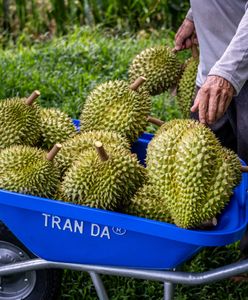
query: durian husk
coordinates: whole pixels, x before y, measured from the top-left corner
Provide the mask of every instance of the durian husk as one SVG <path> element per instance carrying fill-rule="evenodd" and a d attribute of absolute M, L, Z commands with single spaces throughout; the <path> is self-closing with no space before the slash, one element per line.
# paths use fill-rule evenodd
<path fill-rule="evenodd" d="M 72 119 L 65 113 L 55 108 L 42 108 L 40 110 L 41 118 L 40 122 L 41 134 L 41 139 L 40 143 L 41 147 L 48 150 L 51 149 L 54 144 L 58 143 L 62 143 L 68 139 L 68 138 L 72 137 L 77 134 L 76 128 L 73 124 Z"/>
<path fill-rule="evenodd" d="M 215 215 L 219 214 L 223 209 L 229 201 L 234 189 L 241 181 L 241 164 L 239 159 L 237 155 L 231 150 L 226 148 L 222 148 L 219 152 L 218 157 L 220 158 L 217 163 L 215 167 L 215 171 L 213 175 L 212 180 L 209 184 L 209 190 L 206 196 L 207 200 L 205 204 L 202 208 L 203 219 L 208 219 Z"/>
<path fill-rule="evenodd" d="M 160 221 L 165 222 L 171 223 L 172 219 L 166 205 L 165 201 L 161 198 L 158 195 L 154 190 L 153 186 L 148 183 L 146 183 L 136 192 L 129 205 L 124 209 L 124 213 L 132 215 Z"/>
<path fill-rule="evenodd" d="M 144 167 L 140 165 L 136 157 L 127 150 L 122 147 L 116 147 L 107 153 L 109 158 L 105 161 L 102 161 L 95 150 L 86 150 L 80 154 L 77 161 L 75 161 L 65 174 L 62 184 L 62 189 L 63 195 L 73 203 L 114 211 L 127 204 L 136 191 L 143 183 L 145 179 L 146 171 Z"/>
<path fill-rule="evenodd" d="M 85 151 L 85 150 L 94 149 L 94 143 L 99 140 L 104 144 L 107 151 L 111 150 L 117 146 L 120 146 L 128 150 L 130 149 L 130 145 L 127 139 L 123 137 L 119 134 L 115 132 L 101 130 L 97 131 L 98 130 L 91 130 L 93 131 L 82 132 L 73 137 L 68 139 L 62 144 L 62 148 L 55 158 L 55 162 L 59 169 L 62 175 L 66 172 L 66 171 L 72 164 L 76 160 L 77 160 L 81 153 Z"/>
<path fill-rule="evenodd" d="M 0 151 L 0 189 L 2 189 L 20 193 L 49 198 L 53 198 L 58 188 L 60 175 L 59 171 L 55 166 L 53 162 L 47 159 L 47 153 L 40 149 L 34 147 L 18 145 L 15 145 Z"/>
<path fill-rule="evenodd" d="M 230 199 L 233 189 L 239 182 L 241 177 L 240 164 L 239 160 L 236 154 L 222 147 L 212 131 L 204 125 L 196 122 L 192 124 L 189 120 L 184 120 L 179 122 L 174 121 L 174 126 L 160 132 L 151 142 L 148 146 L 147 161 L 148 180 L 153 185 L 154 190 L 165 203 L 176 225 L 185 228 L 194 228 L 211 219 L 221 212 Z"/>
<path fill-rule="evenodd" d="M 180 79 L 178 86 L 176 99 L 177 103 L 178 106 L 183 118 L 189 118 L 190 116 L 190 109 L 192 105 L 193 99 L 195 95 L 196 83 L 196 79 L 199 62 L 198 58 L 191 57 L 186 63 L 186 66 Z"/>
<path fill-rule="evenodd" d="M 221 146 L 219 142 L 211 131 L 211 130 L 200 124 L 198 126 L 186 131 L 177 145 L 177 150 L 175 155 L 174 176 L 171 186 L 175 195 L 168 203 L 168 207 L 175 222 L 178 226 L 186 228 L 193 227 L 199 225 L 208 219 L 212 218 L 217 214 L 213 210 L 213 214 L 206 218 L 205 213 L 203 213 L 203 207 L 208 200 L 207 194 L 211 188 L 212 179 L 214 175 L 216 166 L 221 158 L 218 156 Z"/>
<path fill-rule="evenodd" d="M 22 145 L 35 146 L 40 138 L 40 120 L 39 107 L 34 102 L 32 105 L 28 105 L 24 102 L 28 99 L 26 98 L 12 98 L 10 99 L 0 100 L 0 149 L 6 148 L 12 145 Z"/>
<path fill-rule="evenodd" d="M 158 128 L 155 134 L 155 137 L 159 135 L 159 134 L 172 128 L 174 128 L 175 124 L 177 126 L 179 131 L 181 132 L 181 130 L 185 131 L 185 130 L 193 127 L 198 126 L 199 122 L 195 120 L 191 119 L 174 119 L 166 122 Z"/>
<path fill-rule="evenodd" d="M 101 130 L 117 132 L 128 139 L 130 142 L 134 142 L 139 136 L 139 135 L 145 131 L 147 124 L 147 116 L 149 115 L 151 108 L 151 101 L 148 93 L 145 91 L 138 92 L 131 89 L 127 82 L 120 80 L 116 80 L 114 81 L 109 81 L 98 86 L 93 90 L 87 98 L 82 112 L 80 118 L 82 131 Z"/>
<path fill-rule="evenodd" d="M 144 76 L 146 78 L 146 82 L 142 85 L 142 89 L 147 89 L 150 95 L 158 95 L 166 91 L 170 88 L 176 85 L 179 78 L 181 74 L 181 66 L 176 56 L 171 49 L 165 46 L 153 46 L 155 47 L 145 49 L 134 58 L 129 68 L 129 82 L 133 82 L 137 78 L 140 76 Z"/>

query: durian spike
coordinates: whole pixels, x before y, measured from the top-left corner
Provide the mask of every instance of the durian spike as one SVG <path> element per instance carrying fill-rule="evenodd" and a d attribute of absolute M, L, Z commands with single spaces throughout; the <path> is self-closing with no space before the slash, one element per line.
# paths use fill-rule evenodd
<path fill-rule="evenodd" d="M 162 126 L 165 122 L 159 119 L 149 116 L 148 115 L 147 121 L 153 124 L 158 126 Z"/>
<path fill-rule="evenodd" d="M 102 144 L 100 141 L 96 141 L 95 143 L 95 147 L 98 154 L 101 160 L 102 161 L 106 161 L 110 158 L 109 157 Z"/>
<path fill-rule="evenodd" d="M 248 166 L 241 166 L 241 172 L 248 173 Z"/>
<path fill-rule="evenodd" d="M 130 90 L 131 89 L 135 91 L 140 87 L 138 86 L 141 86 L 146 80 L 146 78 L 142 76 L 141 76 L 135 80 L 130 86 Z"/>
<path fill-rule="evenodd" d="M 26 100 L 26 102 L 25 100 L 26 105 L 32 105 L 33 101 L 40 96 L 40 92 L 37 90 L 35 90 Z"/>
<path fill-rule="evenodd" d="M 46 160 L 52 161 L 58 152 L 59 152 L 62 147 L 62 145 L 60 144 L 55 144 L 52 149 L 48 152 L 46 158 L 48 159 Z"/>
<path fill-rule="evenodd" d="M 199 59 L 199 51 L 197 46 L 194 42 L 194 41 L 196 38 L 196 34 L 194 33 L 191 38 L 192 45 L 191 48 L 192 57 L 195 59 Z"/>

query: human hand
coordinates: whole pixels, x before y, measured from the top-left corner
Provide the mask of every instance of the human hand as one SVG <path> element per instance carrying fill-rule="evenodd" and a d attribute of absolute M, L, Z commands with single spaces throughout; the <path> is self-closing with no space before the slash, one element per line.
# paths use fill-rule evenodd
<path fill-rule="evenodd" d="M 185 19 L 182 24 L 179 28 L 176 34 L 174 43 L 175 45 L 174 49 L 172 50 L 175 52 L 182 50 L 191 48 L 193 44 L 198 44 L 196 36 L 192 39 L 192 36 L 195 35 L 195 29 L 193 21 L 189 20 L 190 19 Z"/>
<path fill-rule="evenodd" d="M 222 117 L 227 109 L 232 99 L 234 93 L 234 89 L 231 83 L 222 77 L 216 76 L 210 75 L 212 76 L 208 76 L 205 82 L 198 92 L 195 100 L 191 110 L 193 112 L 199 111 L 199 121 L 204 124 L 212 124 Z"/>

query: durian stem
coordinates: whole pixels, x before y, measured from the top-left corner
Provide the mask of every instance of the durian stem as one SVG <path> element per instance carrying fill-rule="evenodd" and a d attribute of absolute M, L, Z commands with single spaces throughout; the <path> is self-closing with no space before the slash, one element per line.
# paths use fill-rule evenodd
<path fill-rule="evenodd" d="M 191 48 L 192 57 L 195 59 L 198 59 L 199 57 L 199 51 L 197 46 L 194 42 L 195 37 L 196 39 L 196 34 L 194 33 L 191 38 L 192 45 Z"/>
<path fill-rule="evenodd" d="M 146 78 L 142 76 L 138 78 L 130 85 L 130 89 L 134 90 L 135 92 L 146 80 Z"/>
<path fill-rule="evenodd" d="M 60 150 L 62 147 L 62 145 L 60 144 L 55 144 L 51 150 L 47 153 L 47 160 L 52 161 L 56 155 Z"/>
<path fill-rule="evenodd" d="M 205 221 L 201 224 L 198 226 L 197 225 L 197 229 L 210 229 L 218 225 L 216 224 L 218 223 L 216 218 L 215 217 L 210 220 Z"/>
<path fill-rule="evenodd" d="M 248 166 L 241 166 L 241 172 L 248 173 Z"/>
<path fill-rule="evenodd" d="M 26 105 L 32 105 L 33 101 L 40 96 L 40 92 L 37 90 L 35 90 L 26 100 L 26 102 L 25 100 Z"/>
<path fill-rule="evenodd" d="M 148 115 L 147 121 L 153 124 L 158 126 L 162 126 L 165 122 L 156 118 L 149 116 Z"/>
<path fill-rule="evenodd" d="M 100 141 L 96 141 L 95 143 L 95 147 L 100 159 L 102 160 L 100 161 L 106 161 L 110 158 L 109 157 L 102 144 Z"/>

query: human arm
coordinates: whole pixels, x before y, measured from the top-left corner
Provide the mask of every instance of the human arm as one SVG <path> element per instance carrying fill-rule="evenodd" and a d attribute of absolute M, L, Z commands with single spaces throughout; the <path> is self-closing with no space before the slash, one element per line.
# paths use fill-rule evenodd
<path fill-rule="evenodd" d="M 192 10 L 190 9 L 187 14 L 182 24 L 179 28 L 175 36 L 175 46 L 173 50 L 176 52 L 177 51 L 178 51 L 191 48 L 192 44 L 192 42 L 198 43 L 196 38 L 193 42 L 192 40 L 192 37 L 195 32 L 195 26 L 194 26 Z"/>
<path fill-rule="evenodd" d="M 198 93 L 191 111 L 195 112 L 195 111 L 199 110 L 199 120 L 203 123 L 213 124 L 224 114 L 230 103 L 233 95 L 237 95 L 248 78 L 248 9 L 241 20 L 236 32 L 230 43 L 221 57 L 212 68 L 209 73 L 207 79 Z"/>

